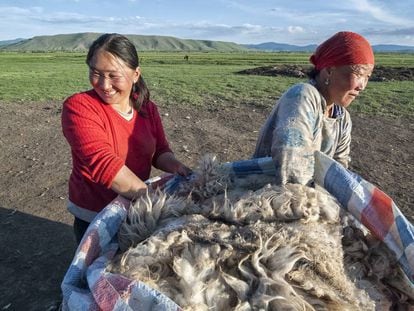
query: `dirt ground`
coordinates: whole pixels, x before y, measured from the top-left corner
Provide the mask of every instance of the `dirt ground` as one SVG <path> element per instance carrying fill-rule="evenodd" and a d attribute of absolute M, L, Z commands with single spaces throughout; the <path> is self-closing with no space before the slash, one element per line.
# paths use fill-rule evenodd
<path fill-rule="evenodd" d="M 75 244 L 71 228 L 72 218 L 65 208 L 67 196 L 67 182 L 71 168 L 69 148 L 61 133 L 60 122 L 61 102 L 5 104 L 0 102 L 0 210 L 0 310 L 56 310 L 61 300 L 60 284 L 75 251 Z M 206 153 L 215 153 L 222 162 L 249 158 L 253 151 L 259 128 L 270 110 L 246 104 L 240 104 L 218 109 L 206 108 L 194 110 L 175 107 L 159 107 L 168 137 L 177 156 L 190 166 L 195 166 L 200 156 Z M 377 186 L 391 197 L 410 221 L 414 220 L 413 204 L 414 200 L 414 117 L 398 118 L 370 117 L 353 114 L 352 170 Z"/>

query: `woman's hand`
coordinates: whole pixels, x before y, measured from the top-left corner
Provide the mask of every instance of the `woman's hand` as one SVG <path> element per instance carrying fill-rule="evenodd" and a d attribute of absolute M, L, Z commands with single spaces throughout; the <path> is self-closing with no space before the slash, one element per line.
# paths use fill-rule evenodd
<path fill-rule="evenodd" d="M 158 158 L 156 162 L 156 167 L 159 169 L 169 173 L 178 174 L 182 176 L 187 176 L 191 174 L 192 170 L 175 158 L 174 154 L 170 152 L 166 152 L 166 153 L 161 154 Z"/>
<path fill-rule="evenodd" d="M 181 163 L 179 163 L 179 165 L 177 167 L 176 173 L 182 176 L 190 176 L 188 175 L 192 174 L 192 170 L 183 164 Z"/>
<path fill-rule="evenodd" d="M 129 199 L 133 199 L 138 196 L 146 193 L 147 185 L 139 178 L 127 167 L 124 165 L 116 175 L 112 182 L 111 189 L 124 197 Z"/>

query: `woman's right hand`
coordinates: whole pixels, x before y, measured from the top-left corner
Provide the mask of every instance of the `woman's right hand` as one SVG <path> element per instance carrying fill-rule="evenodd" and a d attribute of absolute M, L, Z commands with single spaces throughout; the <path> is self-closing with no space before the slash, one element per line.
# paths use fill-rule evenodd
<path fill-rule="evenodd" d="M 133 199 L 137 197 L 146 193 L 147 189 L 147 185 L 131 171 L 128 167 L 124 165 L 118 172 L 115 176 L 112 182 L 111 189 L 120 195 L 128 199 Z"/>

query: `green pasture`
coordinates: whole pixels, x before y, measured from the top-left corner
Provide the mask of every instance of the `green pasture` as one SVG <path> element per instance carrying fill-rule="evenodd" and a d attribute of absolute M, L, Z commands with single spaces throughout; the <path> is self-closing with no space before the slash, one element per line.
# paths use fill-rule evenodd
<path fill-rule="evenodd" d="M 172 105 L 199 106 L 219 106 L 226 105 L 235 106 L 247 104 L 255 106 L 270 107 L 281 94 L 291 85 L 304 79 L 247 75 L 238 74 L 239 71 L 250 68 L 279 64 L 299 64 L 308 65 L 309 53 L 265 52 L 239 52 L 235 53 L 203 52 L 144 52 L 139 54 L 143 76 L 147 83 L 153 98 L 160 106 Z M 0 53 L 0 102 L 7 104 L 23 104 L 27 101 L 43 102 L 52 101 L 62 101 L 69 95 L 89 88 L 88 71 L 85 61 L 86 53 L 70 53 L 56 52 L 54 53 Z M 405 114 L 414 115 L 414 81 L 396 81 L 394 82 L 370 82 L 362 96 L 351 105 L 351 110 L 363 113 L 399 116 Z M 376 65 L 395 67 L 414 67 L 414 54 L 389 54 L 376 54 Z M 188 61 L 184 59 L 185 54 L 189 57 Z"/>

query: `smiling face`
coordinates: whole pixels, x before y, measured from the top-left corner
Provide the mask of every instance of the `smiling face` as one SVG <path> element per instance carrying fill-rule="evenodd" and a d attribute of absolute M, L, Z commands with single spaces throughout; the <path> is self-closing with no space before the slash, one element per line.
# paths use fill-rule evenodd
<path fill-rule="evenodd" d="M 344 66 L 327 68 L 329 83 L 326 89 L 326 98 L 328 105 L 334 103 L 347 108 L 351 103 L 359 94 L 363 90 L 364 90 L 373 71 L 374 65 L 348 65 Z"/>
<path fill-rule="evenodd" d="M 94 89 L 103 101 L 110 105 L 114 105 L 117 109 L 126 110 L 130 105 L 130 96 L 133 85 L 138 79 L 140 74 L 139 67 L 134 70 L 127 66 L 122 60 L 103 50 L 97 50 L 89 62 L 89 76 L 90 82 Z"/>

